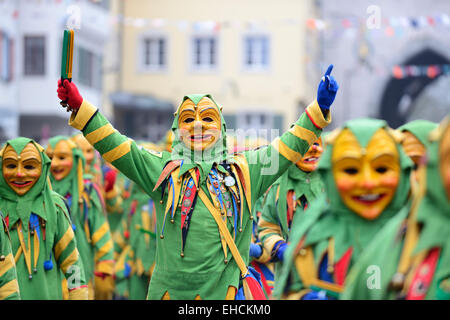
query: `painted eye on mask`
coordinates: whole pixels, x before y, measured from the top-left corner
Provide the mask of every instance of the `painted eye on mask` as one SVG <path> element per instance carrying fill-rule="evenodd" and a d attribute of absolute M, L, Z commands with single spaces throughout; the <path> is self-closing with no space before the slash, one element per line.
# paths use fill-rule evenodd
<path fill-rule="evenodd" d="M 379 167 L 375 169 L 375 171 L 381 174 L 386 173 L 388 169 L 389 168 L 383 167 Z"/>
<path fill-rule="evenodd" d="M 344 172 L 350 175 L 355 175 L 359 172 L 357 168 L 347 168 L 343 170 L 345 171 Z"/>
<path fill-rule="evenodd" d="M 191 123 L 196 119 L 192 118 L 188 118 L 184 120 L 184 123 Z"/>

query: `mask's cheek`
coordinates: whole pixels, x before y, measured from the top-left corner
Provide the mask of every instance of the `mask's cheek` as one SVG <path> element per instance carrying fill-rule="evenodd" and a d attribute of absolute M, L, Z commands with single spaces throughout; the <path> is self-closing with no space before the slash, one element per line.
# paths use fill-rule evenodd
<path fill-rule="evenodd" d="M 40 169 L 33 170 L 28 173 L 28 175 L 32 181 L 36 182 L 40 177 L 41 175 L 41 169 L 39 168 Z"/>
<path fill-rule="evenodd" d="M 380 179 L 380 185 L 387 188 L 395 190 L 397 188 L 399 181 L 399 176 L 394 174 L 393 175 L 389 175 Z"/>
<path fill-rule="evenodd" d="M 351 179 L 345 179 L 342 177 L 337 176 L 335 182 L 336 182 L 336 186 L 339 192 L 344 195 L 353 190 L 356 185 L 356 182 Z"/>
<path fill-rule="evenodd" d="M 181 126 L 178 130 L 178 134 L 180 139 L 187 147 L 191 147 L 191 143 L 190 139 L 191 133 L 189 129 L 182 127 Z"/>
<path fill-rule="evenodd" d="M 67 176 L 71 170 L 73 166 L 73 161 L 74 160 L 70 159 L 68 160 L 67 160 L 63 162 L 62 161 L 62 165 L 65 169 L 65 172 Z"/>

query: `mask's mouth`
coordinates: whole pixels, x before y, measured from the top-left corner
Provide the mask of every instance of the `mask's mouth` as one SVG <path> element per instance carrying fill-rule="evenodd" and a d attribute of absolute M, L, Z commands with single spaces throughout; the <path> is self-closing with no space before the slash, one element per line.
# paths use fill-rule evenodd
<path fill-rule="evenodd" d="M 304 163 L 309 164 L 313 164 L 317 163 L 317 162 L 319 159 L 319 157 L 315 156 L 310 156 L 312 157 L 308 157 L 303 160 Z"/>
<path fill-rule="evenodd" d="M 362 203 L 366 205 L 372 205 L 378 202 L 383 199 L 386 195 L 385 193 L 367 193 L 369 194 L 364 194 L 356 196 L 352 196 L 352 199 L 358 202 Z"/>
<path fill-rule="evenodd" d="M 52 168 L 51 172 L 54 174 L 57 174 L 55 175 L 63 173 L 65 170 L 64 168 Z"/>
<path fill-rule="evenodd" d="M 201 134 L 199 135 L 192 135 L 190 136 L 190 140 L 193 142 L 199 142 L 207 140 L 209 140 L 214 136 L 210 134 L 204 134 L 206 135 Z"/>
<path fill-rule="evenodd" d="M 32 181 L 11 181 L 11 184 L 16 187 L 19 188 L 23 188 L 28 186 L 32 184 L 34 182 Z"/>
<path fill-rule="evenodd" d="M 62 168 L 58 167 L 54 168 L 52 168 L 51 171 L 52 174 L 56 180 L 60 180 L 66 175 L 64 175 L 67 170 L 63 166 Z"/>

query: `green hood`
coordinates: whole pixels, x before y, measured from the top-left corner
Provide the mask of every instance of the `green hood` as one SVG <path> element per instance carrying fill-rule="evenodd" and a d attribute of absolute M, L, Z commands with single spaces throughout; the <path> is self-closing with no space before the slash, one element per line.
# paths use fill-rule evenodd
<path fill-rule="evenodd" d="M 424 187 L 424 193 L 415 212 L 409 206 L 405 206 L 403 210 L 384 227 L 358 262 L 347 279 L 346 290 L 341 298 L 348 299 L 395 299 L 398 293 L 390 288 L 389 284 L 395 273 L 399 271 L 399 261 L 401 261 L 402 253 L 407 241 L 404 236 L 405 217 L 410 221 L 415 219 L 420 225 L 417 243 L 408 257 L 415 257 L 419 252 L 423 252 L 435 247 L 441 247 L 440 258 L 433 278 L 426 295 L 426 299 L 448 299 L 449 295 L 444 286 L 440 287 L 441 281 L 448 278 L 450 274 L 450 202 L 446 195 L 444 185 L 440 173 L 439 149 L 444 131 L 449 128 L 449 118 L 441 123 L 438 129 L 434 130 L 424 138 L 427 146 L 428 159 L 424 171 L 420 170 L 420 185 Z M 372 265 L 378 265 L 383 272 L 381 290 L 369 290 L 366 284 L 368 267 Z M 421 193 L 416 193 L 414 197 L 421 197 Z"/>
<path fill-rule="evenodd" d="M 438 127 L 438 124 L 430 121 L 424 120 L 415 120 L 401 126 L 396 130 L 398 130 L 402 132 L 407 131 L 411 133 L 428 149 L 430 142 L 431 141 L 427 138 L 430 132 Z"/>
<path fill-rule="evenodd" d="M 440 171 L 440 161 L 439 152 L 442 136 L 449 127 L 450 116 L 441 124 L 441 126 L 430 134 L 428 139 L 428 157 L 426 167 L 426 193 L 418 208 L 417 215 L 417 221 L 424 224 L 421 230 L 420 239 L 414 251 L 416 252 L 436 246 L 444 247 L 448 242 L 450 235 L 450 202 L 447 197 L 444 185 Z"/>
<path fill-rule="evenodd" d="M 214 146 L 204 151 L 194 151 L 185 146 L 185 145 L 179 138 L 178 130 L 179 108 L 175 114 L 171 129 L 174 133 L 174 139 L 172 143 L 172 149 L 171 156 L 169 161 L 176 160 L 183 160 L 179 175 L 181 176 L 191 168 L 196 167 L 200 169 L 200 180 L 206 179 L 214 163 L 219 164 L 230 159 L 227 152 L 226 133 L 226 124 L 219 106 L 209 94 L 192 94 L 184 97 L 180 105 L 180 107 L 185 100 L 189 99 L 193 101 L 196 106 L 204 96 L 211 99 L 217 107 L 219 111 L 221 122 L 221 136 Z"/>
<path fill-rule="evenodd" d="M 83 179 L 84 168 L 85 164 L 85 160 L 81 149 L 77 148 L 70 138 L 66 136 L 59 135 L 54 137 L 49 140 L 48 145 L 54 150 L 58 142 L 62 141 L 66 141 L 73 146 L 72 150 L 73 158 L 73 165 L 71 170 L 69 174 L 64 178 L 60 180 L 55 180 L 52 174 L 50 174 L 50 179 L 54 190 L 64 197 L 68 193 L 70 193 L 72 197 L 71 208 L 71 214 L 74 215 L 78 210 L 78 200 L 80 199 L 82 191 L 84 186 Z"/>
<path fill-rule="evenodd" d="M 318 171 L 306 172 L 301 170 L 295 165 L 291 165 L 287 171 L 274 183 L 275 187 L 278 183 L 280 187 L 279 194 L 280 195 L 277 202 L 277 209 L 279 213 L 283 213 L 285 216 L 287 205 L 286 193 L 290 190 L 294 190 L 297 199 L 304 195 L 308 203 L 309 204 L 317 198 L 324 190 L 324 186 Z M 281 223 L 284 230 L 288 230 L 288 227 L 284 218 Z"/>
<path fill-rule="evenodd" d="M 34 213 L 46 221 L 46 229 L 49 234 L 54 234 L 56 230 L 56 210 L 53 198 L 54 194 L 51 189 L 48 178 L 49 170 L 51 162 L 47 155 L 43 152 L 43 148 L 33 140 L 28 138 L 20 137 L 15 139 L 9 140 L 5 143 L 0 155 L 0 167 L 2 167 L 3 157 L 3 152 L 9 144 L 19 155 L 28 143 L 32 143 L 40 153 L 42 166 L 41 175 L 36 183 L 27 193 L 22 196 L 17 195 L 15 191 L 7 184 L 3 176 L 0 177 L 0 209 L 5 215 L 9 217 L 9 227 L 11 228 L 18 220 L 22 221 L 23 230 L 25 240 L 28 236 L 28 224 L 31 213 Z"/>
<path fill-rule="evenodd" d="M 318 170 L 324 182 L 328 205 L 327 214 L 322 215 L 309 231 L 305 244 L 309 244 L 318 242 L 331 236 L 335 237 L 335 256 L 338 260 L 351 244 L 352 239 L 355 238 L 355 230 L 359 230 L 358 241 L 359 247 L 354 249 L 354 254 L 358 255 L 360 251 L 370 242 L 374 235 L 386 221 L 396 214 L 400 210 L 407 200 L 410 187 L 410 174 L 412 162 L 409 158 L 403 151 L 400 144 L 396 143 L 400 164 L 400 178 L 398 186 L 394 196 L 391 202 L 383 211 L 377 219 L 369 221 L 361 217 L 347 207 L 342 200 L 336 186 L 332 171 L 332 166 L 331 157 L 334 146 L 332 140 L 326 147 L 319 162 Z M 372 137 L 377 130 L 381 128 L 386 129 L 389 134 L 389 129 L 385 121 L 374 119 L 357 119 L 346 122 L 342 129 L 348 128 L 355 136 L 362 147 L 366 147 Z"/>

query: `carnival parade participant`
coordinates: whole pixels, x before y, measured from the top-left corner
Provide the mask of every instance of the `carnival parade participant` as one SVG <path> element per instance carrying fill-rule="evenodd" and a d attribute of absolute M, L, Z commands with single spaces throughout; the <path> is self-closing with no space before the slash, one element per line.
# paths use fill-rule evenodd
<path fill-rule="evenodd" d="M 421 300 L 425 299 L 450 300 L 450 120 L 448 116 L 439 126 L 429 134 L 426 140 L 427 150 L 426 162 L 418 168 L 418 186 L 413 195 L 413 200 L 409 206 L 405 206 L 398 215 L 394 218 L 379 232 L 349 275 L 348 283 L 342 297 L 344 299 L 392 299 Z M 369 266 L 376 266 L 377 270 L 367 273 Z"/>
<path fill-rule="evenodd" d="M 97 151 L 93 148 L 82 134 L 76 134 L 70 138 L 82 151 L 85 159 L 85 170 L 84 177 L 94 182 L 95 185 L 99 186 L 102 191 L 102 196 L 105 201 L 106 211 L 111 232 L 114 231 L 121 217 L 121 213 L 123 212 L 122 205 L 123 199 L 122 199 L 119 187 L 116 183 L 117 170 L 111 166 L 101 165 L 101 159 Z M 108 170 L 104 170 L 103 167 L 108 167 Z"/>
<path fill-rule="evenodd" d="M 9 236 L 9 232 L 5 221 L 1 212 L 0 213 L 1 224 L 0 227 L 0 300 L 20 300 L 19 284 L 18 286 L 17 276 L 14 257 L 12 253 L 11 245 Z"/>
<path fill-rule="evenodd" d="M 175 115 L 172 128 L 175 134 L 171 152 L 158 152 L 140 148 L 136 143 L 116 131 L 98 109 L 82 98 L 73 82 L 58 83 L 58 97 L 66 101 L 73 111 L 69 121 L 70 125 L 82 131 L 87 140 L 100 152 L 105 160 L 111 163 L 150 195 L 155 203 L 158 233 L 156 263 L 149 287 L 148 299 L 235 299 L 241 279 L 245 298 L 264 298 L 262 290 L 257 288 L 256 275 L 248 268 L 249 250 L 252 231 L 252 206 L 275 180 L 294 163 L 298 161 L 320 134 L 322 129 L 331 122 L 329 110 L 338 89 L 337 83 L 330 75 L 333 66 L 330 66 L 319 84 L 317 99 L 309 106 L 292 128 L 265 148 L 229 156 L 226 147 L 226 125 L 220 108 L 209 95 L 202 94 L 185 96 Z"/>
<path fill-rule="evenodd" d="M 116 232 L 120 233 L 125 242 L 124 247 L 120 254 L 116 264 L 116 281 L 117 287 L 116 292 L 122 297 L 132 300 L 144 300 L 147 296 L 149 284 L 155 263 L 156 247 L 156 217 L 153 200 L 140 187 L 131 182 L 128 210 L 127 215 L 124 214 L 121 222 Z"/>
<path fill-rule="evenodd" d="M 65 198 L 70 209 L 73 230 L 76 238 L 78 249 L 82 259 L 89 290 L 89 299 L 94 299 L 94 295 L 100 299 L 110 299 L 114 288 L 113 273 L 114 264 L 113 255 L 113 244 L 100 189 L 90 179 L 85 179 L 84 172 L 84 157 L 81 150 L 67 136 L 57 136 L 50 139 L 45 151 L 51 160 L 50 178 L 53 189 Z"/>
<path fill-rule="evenodd" d="M 407 201 L 409 192 L 409 178 L 412 162 L 403 151 L 392 130 L 382 120 L 368 119 L 358 119 L 349 121 L 329 135 L 325 150 L 320 160 L 318 169 L 325 186 L 325 194 L 312 202 L 304 214 L 295 216 L 290 235 L 290 244 L 286 250 L 281 275 L 275 282 L 274 297 L 284 299 L 337 299 L 345 286 L 348 271 L 358 260 L 362 252 L 371 242 L 374 236 L 388 220 L 397 214 Z"/>
<path fill-rule="evenodd" d="M 269 298 L 273 289 L 274 281 L 274 265 L 270 260 L 270 254 L 262 245 L 258 235 L 258 221 L 260 220 L 265 198 L 267 194 L 267 190 L 255 203 L 253 207 L 253 228 L 249 254 L 251 262 L 250 263 L 253 268 L 259 273 L 262 288 L 266 297 Z M 235 153 L 266 147 L 270 142 L 260 137 L 250 137 L 242 139 L 237 139 L 234 137 L 227 141 L 230 152 Z"/>
<path fill-rule="evenodd" d="M 63 298 L 63 290 L 61 286 L 62 277 L 68 280 L 68 299 L 87 299 L 87 289 L 84 271 L 74 234 L 72 228 L 68 209 L 62 197 L 51 189 L 48 178 L 51 162 L 40 145 L 28 138 L 18 138 L 7 141 L 0 153 L 2 173 L 0 180 L 0 210 L 4 215 L 11 238 L 12 251 L 15 258 L 21 299 L 45 299 L 58 300 Z"/>
<path fill-rule="evenodd" d="M 307 209 L 308 204 L 324 192 L 324 185 L 316 169 L 323 150 L 321 137 L 309 148 L 307 153 L 293 166 L 292 166 L 272 185 L 268 192 L 263 205 L 261 217 L 258 223 L 258 236 L 263 246 L 270 255 L 270 261 L 275 262 L 275 282 L 279 274 L 284 252 L 287 246 L 292 222 L 295 215 Z"/>
<path fill-rule="evenodd" d="M 417 185 L 417 177 L 416 173 L 418 166 L 426 160 L 426 151 L 429 145 L 428 134 L 438 126 L 438 124 L 430 121 L 424 120 L 414 120 L 403 125 L 396 130 L 402 133 L 402 146 L 404 151 L 410 158 L 414 162 L 414 166 L 411 177 L 411 188 L 415 188 Z"/>
<path fill-rule="evenodd" d="M 261 218 L 263 208 L 267 192 L 257 200 L 254 206 L 254 214 L 253 212 L 254 220 L 253 227 L 252 240 L 250 244 L 250 249 L 249 253 L 251 261 L 251 266 L 260 274 L 262 287 L 265 294 L 267 298 L 270 298 L 274 286 L 275 266 L 273 262 L 271 262 L 271 258 L 270 254 L 267 250 L 262 244 L 258 236 L 258 223 Z"/>

